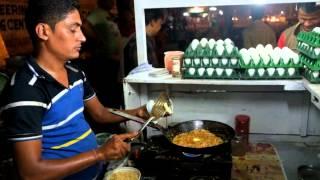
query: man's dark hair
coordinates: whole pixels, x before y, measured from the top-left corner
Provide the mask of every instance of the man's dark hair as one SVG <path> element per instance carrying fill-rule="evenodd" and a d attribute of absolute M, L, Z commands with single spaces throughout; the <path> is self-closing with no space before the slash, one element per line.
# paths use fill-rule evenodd
<path fill-rule="evenodd" d="M 146 9 L 145 12 L 145 24 L 147 25 L 153 20 L 164 19 L 164 12 L 160 9 Z"/>
<path fill-rule="evenodd" d="M 38 23 L 45 23 L 47 24 L 54 30 L 56 23 L 60 21 L 65 18 L 68 13 L 79 8 L 79 5 L 77 0 L 29 0 L 28 5 L 25 16 L 26 26 L 27 29 L 31 38 L 33 45 L 36 46 L 38 41 L 37 34 L 36 36 L 35 28 Z"/>
<path fill-rule="evenodd" d="M 309 2 L 311 3 L 304 3 L 298 4 L 299 9 L 300 9 L 306 13 L 313 13 L 317 11 L 320 11 L 320 5 L 318 5 L 314 2 Z"/>
<path fill-rule="evenodd" d="M 251 11 L 252 19 L 255 20 L 261 20 L 264 16 L 264 8 L 261 6 L 255 6 L 253 7 L 252 7 Z"/>

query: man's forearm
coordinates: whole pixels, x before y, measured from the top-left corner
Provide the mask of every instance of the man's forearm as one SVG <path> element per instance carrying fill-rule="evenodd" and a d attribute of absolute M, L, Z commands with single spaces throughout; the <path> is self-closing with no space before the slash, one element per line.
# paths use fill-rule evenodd
<path fill-rule="evenodd" d="M 54 160 L 40 160 L 32 164 L 24 164 L 18 161 L 18 165 L 22 179 L 30 179 L 34 180 L 41 179 L 47 180 L 54 179 L 61 179 L 70 175 L 74 174 L 103 160 L 102 156 L 98 154 L 96 150 L 92 150 L 84 153 L 82 153 L 76 156 L 64 159 Z"/>

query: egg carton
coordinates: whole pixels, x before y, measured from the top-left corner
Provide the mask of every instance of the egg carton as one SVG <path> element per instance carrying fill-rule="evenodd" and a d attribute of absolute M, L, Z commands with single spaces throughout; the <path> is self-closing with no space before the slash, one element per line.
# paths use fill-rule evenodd
<path fill-rule="evenodd" d="M 220 68 L 239 68 L 239 60 L 236 58 L 193 58 L 195 59 L 188 58 L 184 58 L 183 61 L 183 67 L 187 68 L 192 67 L 194 67 L 198 68 L 202 67 L 209 68 L 207 67 Z"/>
<path fill-rule="evenodd" d="M 299 79 L 301 78 L 300 69 L 296 68 L 261 68 L 253 69 L 255 68 L 251 68 L 249 69 L 245 69 L 244 73 L 241 74 L 241 79 L 249 79 L 247 80 L 254 79 L 259 79 L 263 80 L 270 79 Z"/>
<path fill-rule="evenodd" d="M 318 59 L 314 59 L 310 58 L 307 56 L 301 53 L 299 54 L 299 58 L 304 65 L 309 69 L 315 71 L 320 70 L 320 58 Z"/>
<path fill-rule="evenodd" d="M 316 59 L 320 59 L 320 45 L 316 46 L 317 47 L 313 46 L 312 46 L 304 42 L 300 41 L 298 41 L 297 47 L 298 51 L 302 53 L 311 58 Z"/>
<path fill-rule="evenodd" d="M 239 79 L 239 74 L 235 69 L 227 68 L 226 69 L 222 68 L 196 68 L 190 67 L 192 68 L 187 68 L 183 69 L 183 78 L 186 79 Z"/>
<path fill-rule="evenodd" d="M 307 43 L 307 44 L 315 47 L 319 47 L 320 45 L 320 34 L 313 31 L 309 32 L 299 32 L 298 36 L 297 34 L 297 39 L 298 41 Z"/>
<path fill-rule="evenodd" d="M 319 70 L 314 71 L 314 70 L 307 69 L 304 73 L 304 77 L 311 83 L 320 84 L 320 75 Z"/>
<path fill-rule="evenodd" d="M 274 59 L 268 58 L 270 59 L 262 59 L 261 57 L 255 60 L 252 59 L 252 58 L 248 60 L 247 58 L 246 60 L 242 57 L 240 57 L 239 61 L 241 69 L 242 68 L 269 68 L 273 67 L 275 68 L 279 67 L 286 68 L 296 68 L 303 67 L 303 66 L 302 62 L 298 59 L 299 60 L 294 60 L 293 58 L 289 58 L 283 59 L 285 58 Z"/>

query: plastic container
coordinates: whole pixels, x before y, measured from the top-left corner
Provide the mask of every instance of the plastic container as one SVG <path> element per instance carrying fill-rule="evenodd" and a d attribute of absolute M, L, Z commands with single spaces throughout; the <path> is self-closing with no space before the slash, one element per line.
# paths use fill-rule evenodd
<path fill-rule="evenodd" d="M 172 71 L 172 62 L 173 58 L 179 58 L 180 62 L 182 60 L 184 53 L 183 51 L 166 51 L 165 53 L 164 51 L 165 58 L 164 56 L 164 61 L 165 67 L 171 75 Z"/>

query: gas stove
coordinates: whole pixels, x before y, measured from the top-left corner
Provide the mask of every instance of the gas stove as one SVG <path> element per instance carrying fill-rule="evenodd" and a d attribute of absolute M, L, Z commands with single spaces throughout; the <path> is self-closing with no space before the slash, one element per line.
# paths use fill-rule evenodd
<path fill-rule="evenodd" d="M 218 154 L 192 154 L 181 152 L 175 149 L 162 134 L 157 136 L 153 136 L 144 144 L 136 147 L 133 143 L 132 150 L 133 153 L 130 159 L 132 165 L 140 170 L 144 180 L 169 180 L 171 179 L 178 180 L 229 180 L 231 177 L 232 160 L 231 153 L 231 147 L 222 153 Z"/>

